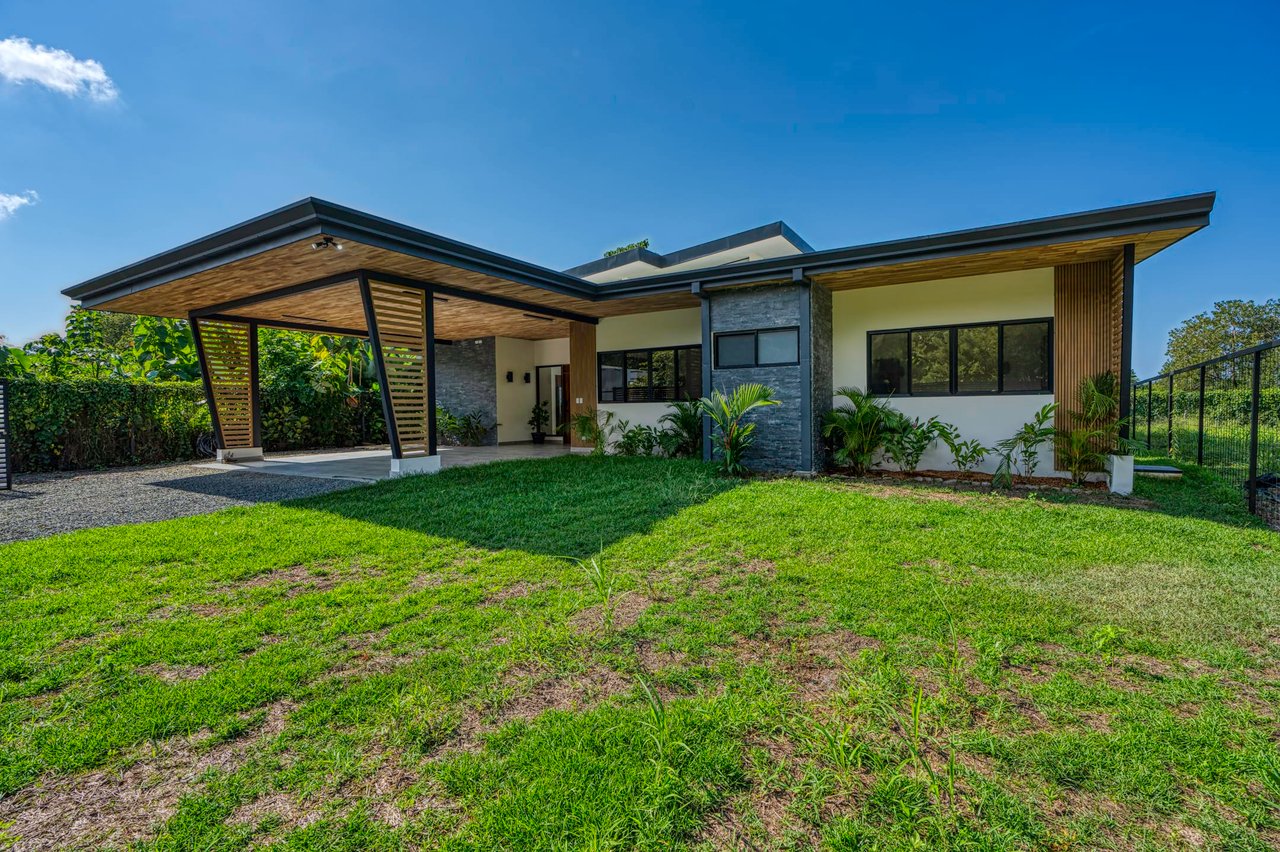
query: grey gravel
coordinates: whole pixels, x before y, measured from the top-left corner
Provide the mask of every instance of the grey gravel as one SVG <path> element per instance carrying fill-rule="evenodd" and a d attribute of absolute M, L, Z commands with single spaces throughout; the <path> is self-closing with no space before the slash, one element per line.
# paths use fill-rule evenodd
<path fill-rule="evenodd" d="M 233 506 L 242 506 L 321 494 L 357 486 L 363 483 L 343 480 L 203 469 L 187 463 L 154 467 L 113 469 L 100 471 L 15 476 L 13 491 L 0 490 L 0 543 L 28 539 L 74 530 L 161 520 L 206 513 Z"/>

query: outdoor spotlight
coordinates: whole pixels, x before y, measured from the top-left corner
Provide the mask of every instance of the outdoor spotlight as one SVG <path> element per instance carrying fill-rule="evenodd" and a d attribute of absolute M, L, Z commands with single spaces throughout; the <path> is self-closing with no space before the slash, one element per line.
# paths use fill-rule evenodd
<path fill-rule="evenodd" d="M 514 375 L 513 371 L 506 371 L 506 381 L 511 384 L 514 380 Z"/>
<path fill-rule="evenodd" d="M 523 374 L 523 379 L 524 383 L 531 383 L 531 375 L 528 371 Z"/>
<path fill-rule="evenodd" d="M 316 250 L 321 250 L 331 248 L 339 251 L 343 250 L 344 246 L 336 241 L 331 236 L 325 236 L 320 240 L 312 244 L 312 248 Z"/>

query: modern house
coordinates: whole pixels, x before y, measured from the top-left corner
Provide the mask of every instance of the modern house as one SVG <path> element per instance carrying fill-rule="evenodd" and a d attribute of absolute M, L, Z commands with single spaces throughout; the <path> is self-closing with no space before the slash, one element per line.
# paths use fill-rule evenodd
<path fill-rule="evenodd" d="M 1110 370 L 1122 378 L 1122 407 L 1128 405 L 1135 266 L 1207 225 L 1215 197 L 1209 193 L 907 239 L 816 251 L 782 222 L 665 254 L 633 249 L 559 272 L 317 199 L 307 199 L 67 289 L 63 292 L 89 308 L 190 319 L 195 329 L 221 456 L 232 460 L 260 456 L 255 328 L 263 326 L 369 337 L 374 345 L 389 427 L 393 474 L 439 469 L 433 422 L 437 403 L 457 413 L 479 411 L 495 425 L 492 442 L 528 441 L 528 414 L 536 399 L 546 400 L 558 423 L 590 407 L 610 410 L 634 424 L 656 422 L 671 401 L 752 380 L 773 386 L 782 405 L 763 410 L 754 464 L 763 469 L 809 472 L 826 464 L 820 425 L 838 387 L 852 385 L 892 397 L 892 404 L 913 417 L 937 416 L 987 445 L 1009 436 L 1046 402 L 1071 406 L 1081 377 Z M 922 466 L 946 469 L 951 459 L 934 449 Z"/>

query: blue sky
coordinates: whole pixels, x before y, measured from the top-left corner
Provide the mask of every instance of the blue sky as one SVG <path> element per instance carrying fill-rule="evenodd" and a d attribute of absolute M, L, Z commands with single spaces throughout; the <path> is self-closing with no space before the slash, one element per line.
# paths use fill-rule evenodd
<path fill-rule="evenodd" d="M 305 196 L 322 197 L 555 268 L 567 267 L 644 236 L 663 252 L 782 218 L 818 249 L 915 235 L 1209 190 L 1220 193 L 1212 227 L 1138 267 L 1134 367 L 1144 376 L 1159 368 L 1167 329 L 1220 298 L 1272 298 L 1280 291 L 1274 236 L 1280 210 L 1280 4 L 989 3 L 833 4 L 829 7 L 750 2 L 646 4 L 420 3 L 61 3 L 0 1 L 0 39 L 16 37 L 98 63 L 115 91 L 0 81 L 0 194 L 29 200 L 0 221 L 0 332 L 19 342 L 59 326 L 67 305 L 59 289 Z"/>

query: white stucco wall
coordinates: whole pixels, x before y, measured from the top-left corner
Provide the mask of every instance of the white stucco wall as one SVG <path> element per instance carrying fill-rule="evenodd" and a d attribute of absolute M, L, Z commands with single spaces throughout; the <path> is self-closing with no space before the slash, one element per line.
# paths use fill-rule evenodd
<path fill-rule="evenodd" d="M 842 291 L 833 294 L 833 386 L 867 387 L 867 332 L 886 329 L 1047 317 L 1053 317 L 1053 272 L 1052 268 Z M 964 439 L 976 439 L 989 447 L 1009 436 L 1054 397 L 1050 394 L 937 397 L 895 397 L 890 404 L 911 417 L 925 418 L 935 416 L 956 426 Z M 940 442 L 922 458 L 921 469 L 953 469 L 949 450 Z M 1052 475 L 1052 446 L 1048 443 L 1041 449 L 1038 475 Z M 996 459 L 989 455 L 981 469 L 994 471 Z"/>
<path fill-rule="evenodd" d="M 527 422 L 535 401 L 536 390 L 533 379 L 534 361 L 534 341 L 497 337 L 495 341 L 495 363 L 497 375 L 497 438 L 499 443 L 530 441 L 530 429 Z M 513 381 L 508 383 L 505 376 L 508 371 L 513 372 Z M 530 382 L 526 384 L 523 377 L 526 372 L 530 374 Z"/>
<path fill-rule="evenodd" d="M 532 348 L 533 365 L 538 366 L 564 365 L 569 363 L 569 342 L 568 337 L 533 341 Z"/>
<path fill-rule="evenodd" d="M 701 312 L 699 307 L 641 314 L 602 318 L 597 327 L 597 352 L 603 352 L 637 348 L 651 348 L 669 346 L 697 345 L 701 343 Z M 627 420 L 632 425 L 657 425 L 659 418 L 670 409 L 667 403 L 611 403 L 597 405 L 600 410 L 614 412 L 617 417 Z"/>

